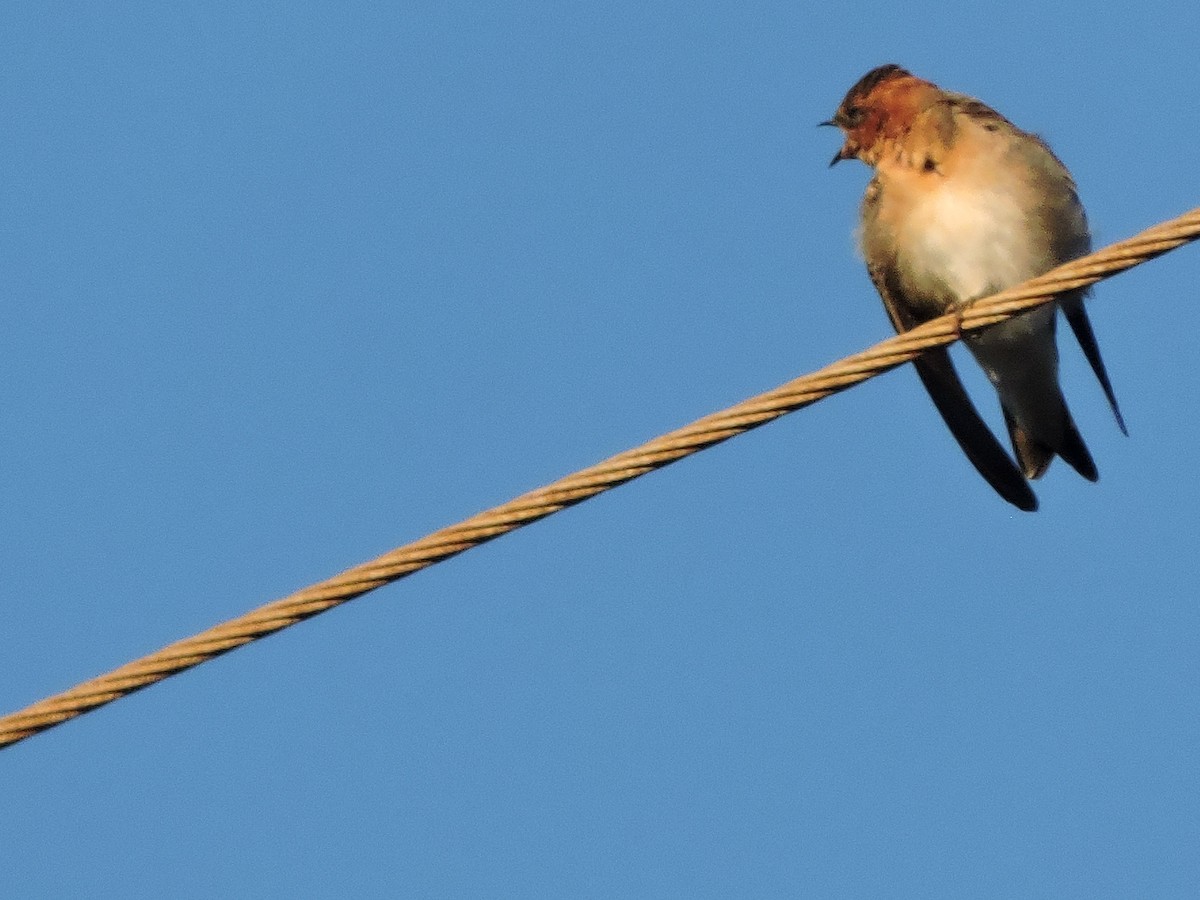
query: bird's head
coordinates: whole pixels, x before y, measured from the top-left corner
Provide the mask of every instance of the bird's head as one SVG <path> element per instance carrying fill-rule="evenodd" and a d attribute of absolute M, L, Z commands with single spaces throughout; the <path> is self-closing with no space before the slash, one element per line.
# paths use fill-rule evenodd
<path fill-rule="evenodd" d="M 843 160 L 858 158 L 871 166 L 878 160 L 883 141 L 901 136 L 910 128 L 917 115 L 930 105 L 940 92 L 936 86 L 913 75 L 898 65 L 889 64 L 872 69 L 849 90 L 832 119 L 819 124 L 838 127 L 844 134 L 844 144 L 830 162 L 831 166 Z"/>

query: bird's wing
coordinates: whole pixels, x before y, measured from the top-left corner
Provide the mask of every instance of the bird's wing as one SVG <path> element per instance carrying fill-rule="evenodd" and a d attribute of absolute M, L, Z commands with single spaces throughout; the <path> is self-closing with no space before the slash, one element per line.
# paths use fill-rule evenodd
<path fill-rule="evenodd" d="M 1088 316 L 1084 307 L 1084 292 L 1076 291 L 1062 297 L 1059 302 L 1064 314 L 1105 394 L 1121 432 L 1128 436 L 1127 429 L 1110 381 Z"/>
<path fill-rule="evenodd" d="M 946 349 L 928 350 L 913 363 L 926 390 L 950 431 L 971 463 L 1001 497 L 1023 511 L 1035 511 L 1038 505 L 1037 499 L 1025 478 L 980 415 L 965 389 Z M 896 331 L 901 334 L 919 324 L 888 274 L 886 267 L 868 265 L 868 271 Z"/>
<path fill-rule="evenodd" d="M 1032 212 L 1034 220 L 1031 224 L 1052 240 L 1051 256 L 1046 265 L 1055 265 L 1087 254 L 1091 248 L 1085 215 L 1071 174 L 1046 143 L 1035 135 L 1024 133 L 1033 140 L 1019 144 L 1028 159 L 1027 170 L 1034 179 L 1034 187 L 1042 201 Z M 1121 432 L 1128 434 L 1089 319 L 1084 308 L 1085 290 L 1067 292 L 1059 298 L 1059 304 L 1105 394 Z"/>

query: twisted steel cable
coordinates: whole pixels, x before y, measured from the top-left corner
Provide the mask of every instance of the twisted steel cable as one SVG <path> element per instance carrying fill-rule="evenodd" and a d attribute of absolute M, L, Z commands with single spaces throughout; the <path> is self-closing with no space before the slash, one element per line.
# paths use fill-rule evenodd
<path fill-rule="evenodd" d="M 683 427 L 401 547 L 319 583 L 220 624 L 20 710 L 0 718 L 0 749 L 236 648 L 276 632 L 389 583 L 619 485 L 911 361 L 926 350 L 951 344 L 965 332 L 991 325 L 1052 300 L 1063 291 L 1087 286 L 1200 238 L 1200 212 L 1198 208 L 1012 288 L 965 306 L 959 313 L 943 316 L 832 364 Z"/>

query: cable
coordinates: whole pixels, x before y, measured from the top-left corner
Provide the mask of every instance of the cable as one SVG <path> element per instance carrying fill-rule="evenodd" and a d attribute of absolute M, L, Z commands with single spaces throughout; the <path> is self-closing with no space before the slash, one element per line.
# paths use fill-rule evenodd
<path fill-rule="evenodd" d="M 823 368 L 678 429 L 396 549 L 335 576 L 173 644 L 0 719 L 0 749 L 241 646 L 261 638 L 532 522 L 911 361 L 925 350 L 954 343 L 963 333 L 990 325 L 1047 302 L 1064 291 L 1089 285 L 1200 238 L 1200 207 L 1024 283 L 964 307 L 959 314 L 943 316 Z"/>

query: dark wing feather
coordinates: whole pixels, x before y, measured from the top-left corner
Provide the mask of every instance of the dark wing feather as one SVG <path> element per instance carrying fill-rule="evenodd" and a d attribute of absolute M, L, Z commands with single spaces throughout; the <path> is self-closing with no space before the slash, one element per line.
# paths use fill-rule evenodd
<path fill-rule="evenodd" d="M 1036 511 L 1038 504 L 1037 498 L 1022 474 L 981 416 L 964 388 L 947 350 L 937 349 L 926 352 L 913 363 L 926 390 L 950 431 L 971 463 L 1001 497 L 1023 511 Z M 889 284 L 886 271 L 881 267 L 868 266 L 868 271 L 896 331 L 901 334 L 918 324 L 909 307 L 899 301 L 899 291 Z"/>
<path fill-rule="evenodd" d="M 1075 292 L 1060 298 L 1060 305 L 1064 312 L 1065 316 L 1106 396 L 1121 432 L 1127 436 L 1128 432 L 1107 373 L 1090 321 L 1084 308 L 1082 292 Z"/>
<path fill-rule="evenodd" d="M 1033 141 L 1023 145 L 1030 154 L 1042 153 L 1043 157 L 1027 167 L 1036 180 L 1033 186 L 1043 200 L 1032 213 L 1038 230 L 1050 238 L 1052 262 L 1058 264 L 1090 253 L 1091 244 L 1074 182 L 1066 168 L 1046 143 L 1035 135 L 1023 133 Z M 1084 307 L 1085 290 L 1075 290 L 1060 296 L 1059 304 L 1108 400 L 1120 430 L 1127 435 L 1127 431 L 1090 322 Z"/>

